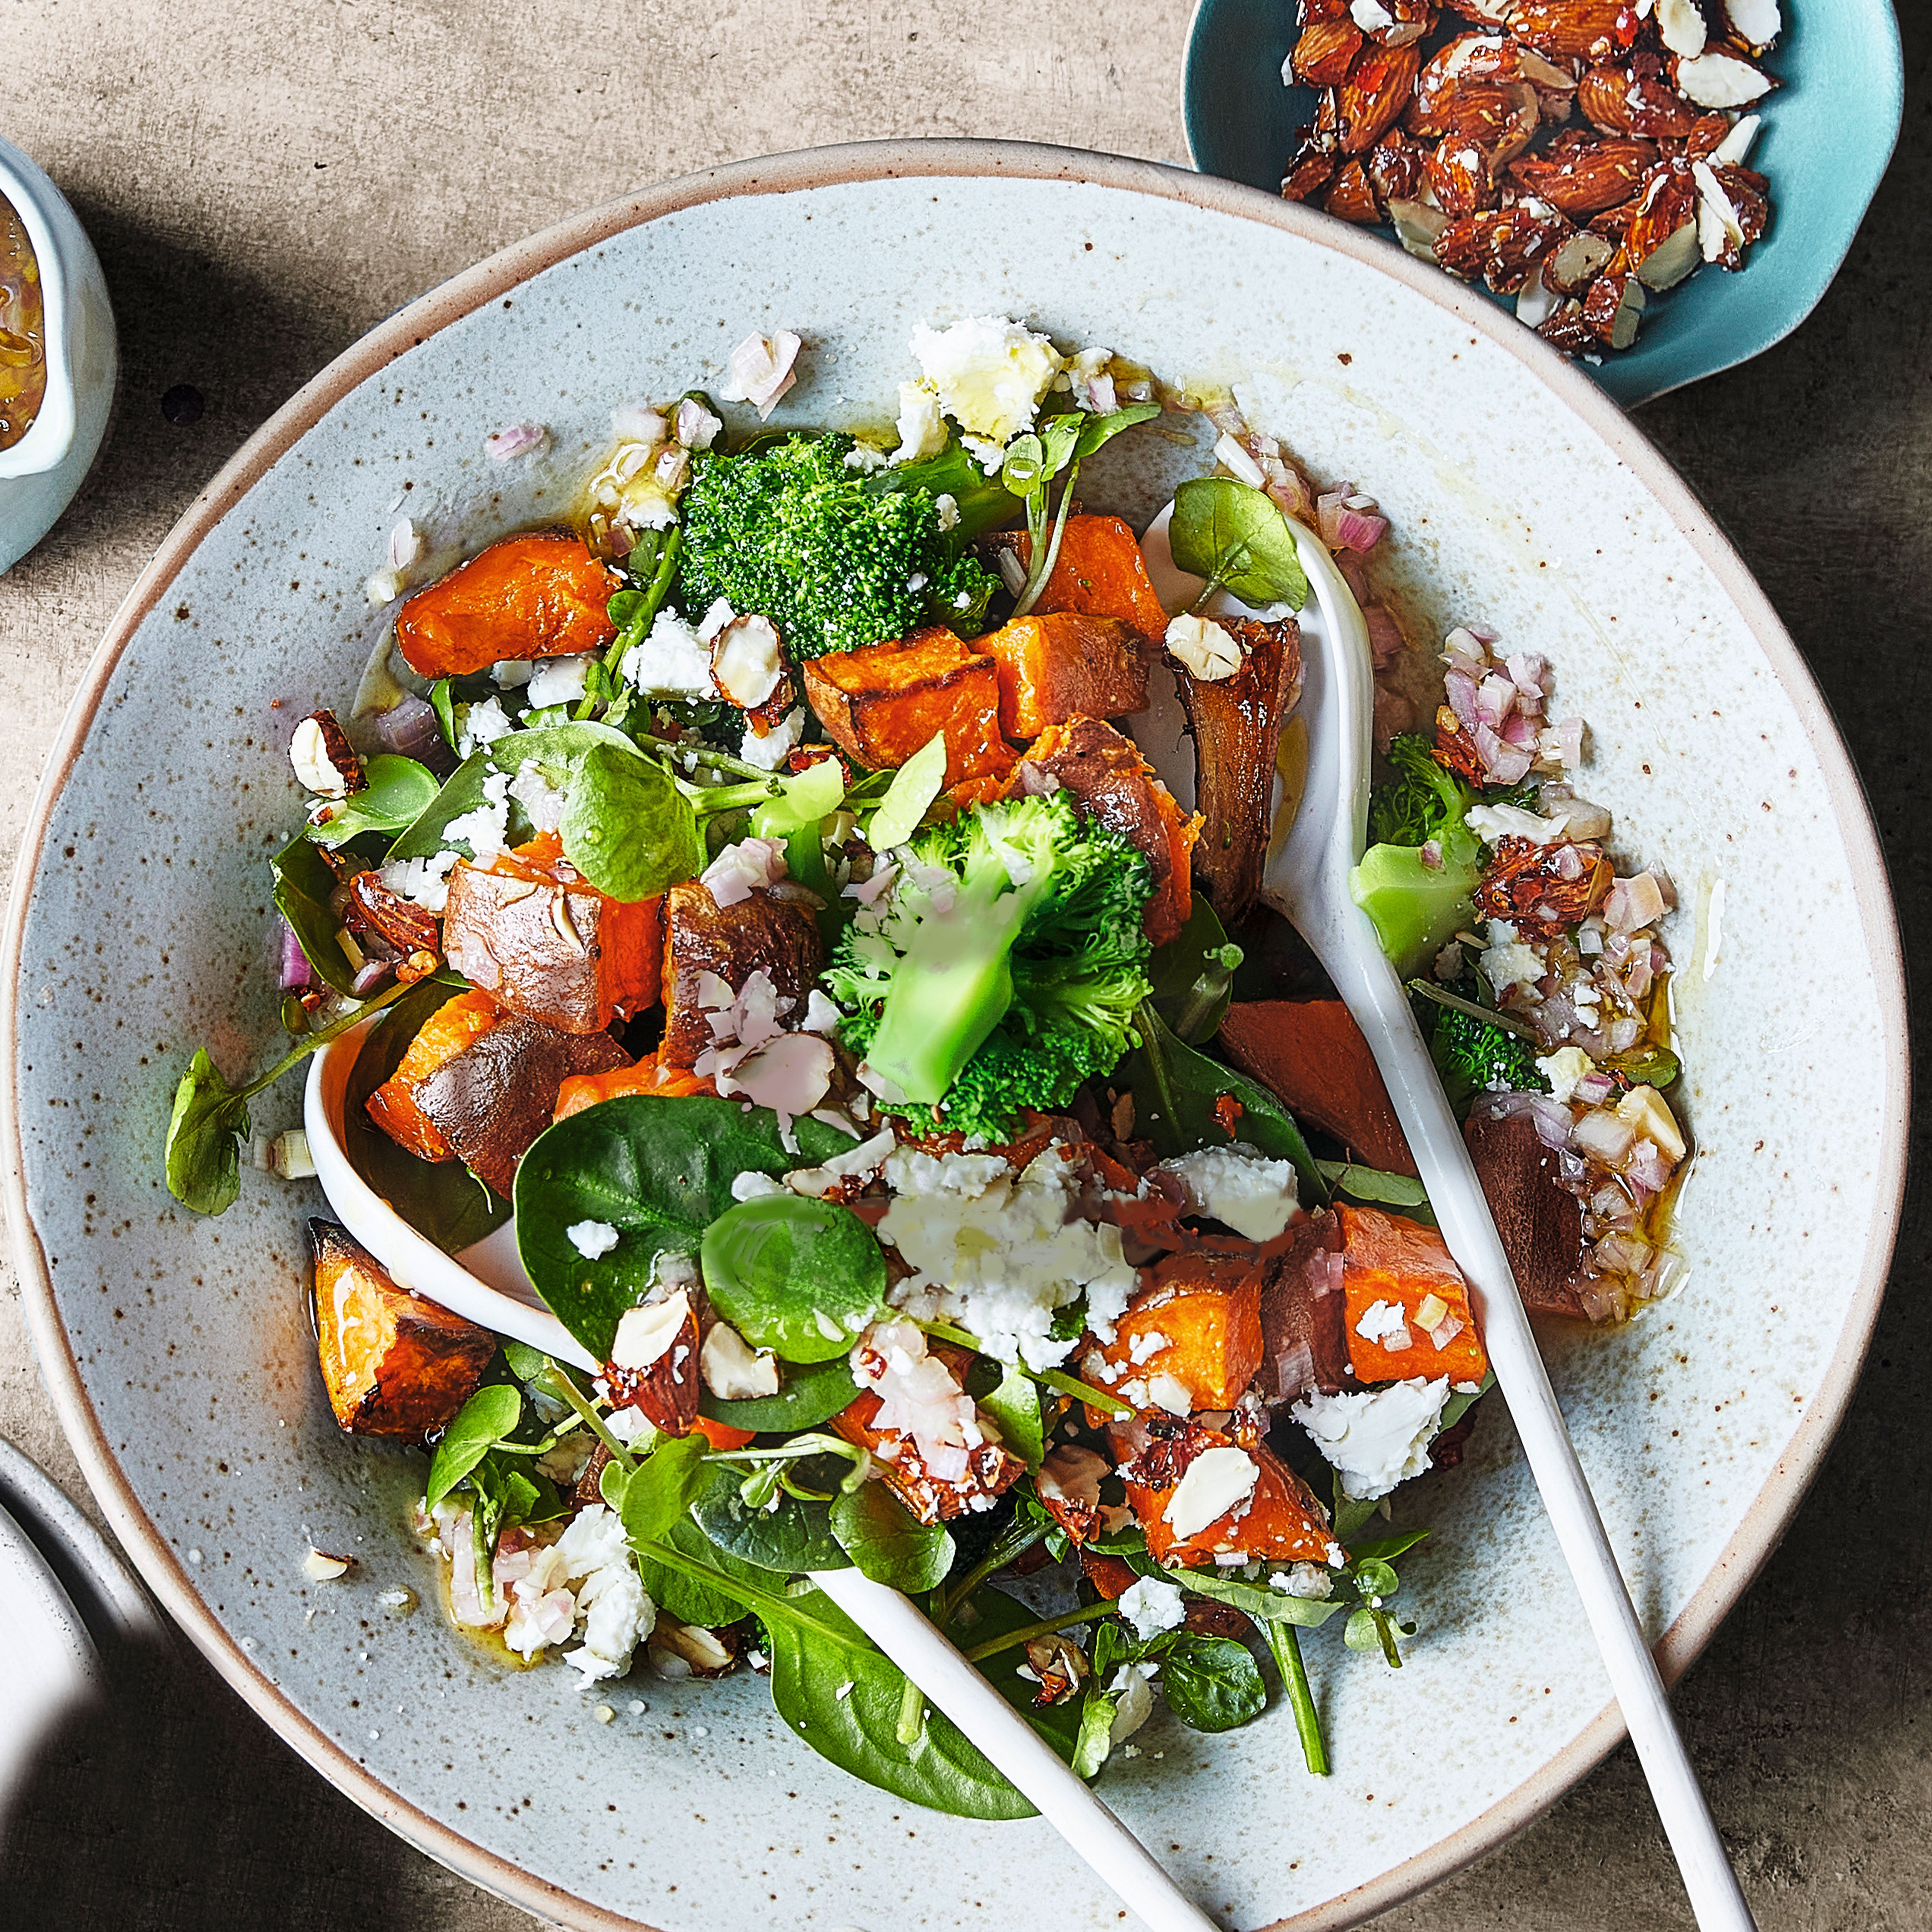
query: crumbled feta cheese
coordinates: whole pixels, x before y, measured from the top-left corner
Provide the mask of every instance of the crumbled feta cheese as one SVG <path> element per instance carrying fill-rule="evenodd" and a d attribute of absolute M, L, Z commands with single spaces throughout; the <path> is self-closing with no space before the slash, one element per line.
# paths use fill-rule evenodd
<path fill-rule="evenodd" d="M 589 669 L 596 659 L 588 656 L 570 656 L 546 658 L 533 668 L 527 686 L 528 700 L 536 709 L 574 702 L 586 694 Z"/>
<path fill-rule="evenodd" d="M 1286 1595 L 1314 1600 L 1326 1600 L 1332 1594 L 1334 1585 L 1331 1576 L 1321 1567 L 1310 1562 L 1295 1562 L 1286 1572 L 1276 1571 L 1270 1576 L 1270 1586 Z"/>
<path fill-rule="evenodd" d="M 1298 1202 L 1296 1171 L 1290 1162 L 1270 1160 L 1250 1144 L 1236 1142 L 1225 1148 L 1208 1148 L 1161 1163 L 1162 1171 L 1173 1175 L 1184 1188 L 1192 1211 L 1216 1220 L 1249 1240 L 1259 1243 L 1271 1240 L 1302 1216 Z"/>
<path fill-rule="evenodd" d="M 1488 922 L 1486 943 L 1479 961 L 1479 968 L 1499 1002 L 1518 986 L 1533 992 L 1547 970 L 1544 962 L 1532 947 L 1519 940 L 1516 927 L 1509 922 L 1492 919 Z"/>
<path fill-rule="evenodd" d="M 1178 1586 L 1154 1577 L 1141 1576 L 1120 1594 L 1114 1606 L 1142 1642 L 1147 1642 L 1166 1631 L 1180 1628 L 1186 1618 L 1183 1593 Z"/>
<path fill-rule="evenodd" d="M 1003 446 L 1032 426 L 1039 402 L 1066 362 L 1047 338 L 1008 319 L 976 316 L 938 332 L 923 324 L 914 328 L 911 346 L 927 382 L 936 392 L 940 406 L 968 434 Z"/>
<path fill-rule="evenodd" d="M 843 460 L 844 467 L 868 474 L 880 470 L 888 466 L 890 459 L 885 450 L 869 443 L 858 440 L 845 454 Z"/>
<path fill-rule="evenodd" d="M 1115 1712 L 1109 1735 L 1109 1749 L 1118 1746 L 1140 1729 L 1152 1714 L 1154 1702 L 1149 1682 L 1152 1666 L 1122 1665 L 1108 1688 L 1106 1694 L 1114 1701 Z"/>
<path fill-rule="evenodd" d="M 1220 624 L 1187 612 L 1171 619 L 1164 638 L 1167 650 L 1198 681 L 1220 682 L 1234 676 L 1243 662 L 1242 647 L 1232 635 Z"/>
<path fill-rule="evenodd" d="M 510 734 L 515 728 L 497 698 L 492 697 L 460 710 L 458 754 L 466 759 L 476 749 Z"/>
<path fill-rule="evenodd" d="M 800 1030 L 829 1036 L 838 1025 L 842 1016 L 838 1006 L 815 986 L 808 992 L 805 1014 L 799 1023 Z"/>
<path fill-rule="evenodd" d="M 598 1259 L 616 1247 L 620 1238 L 617 1229 L 612 1225 L 590 1219 L 571 1224 L 566 1230 L 567 1238 L 579 1254 L 586 1259 Z"/>
<path fill-rule="evenodd" d="M 1428 1450 L 1450 1390 L 1448 1377 L 1402 1382 L 1362 1393 L 1310 1394 L 1294 1405 L 1291 1412 L 1308 1433 L 1326 1460 L 1340 1472 L 1347 1494 L 1362 1502 L 1378 1498 L 1429 1467 Z"/>
<path fill-rule="evenodd" d="M 781 840 L 748 838 L 724 848 L 700 876 L 700 881 L 710 892 L 715 903 L 722 910 L 748 899 L 754 890 L 768 886 L 787 876 L 784 847 Z"/>
<path fill-rule="evenodd" d="M 926 383 L 904 383 L 898 387 L 899 410 L 897 424 L 899 446 L 890 459 L 895 465 L 910 463 L 939 454 L 946 446 L 946 432 L 936 389 Z"/>
<path fill-rule="evenodd" d="M 776 1358 L 771 1351 L 754 1351 L 736 1329 L 722 1321 L 715 1322 L 704 1341 L 700 1355 L 700 1373 L 705 1384 L 719 1400 L 738 1400 L 777 1394 L 780 1385 Z"/>
<path fill-rule="evenodd" d="M 1150 1357 L 1171 1346 L 1170 1338 L 1158 1331 L 1145 1331 L 1134 1336 L 1130 1342 L 1129 1349 L 1130 1360 L 1135 1366 L 1143 1365 Z"/>
<path fill-rule="evenodd" d="M 949 532 L 958 526 L 961 518 L 956 498 L 949 494 L 941 494 L 934 499 L 939 528 L 942 533 Z"/>
<path fill-rule="evenodd" d="M 428 857 L 387 862 L 379 870 L 384 886 L 430 911 L 441 913 L 446 905 L 448 876 L 461 856 L 454 850 L 446 850 Z"/>
<path fill-rule="evenodd" d="M 928 1352 L 925 1335 L 910 1321 L 890 1320 L 873 1324 L 850 1354 L 851 1370 L 860 1385 L 878 1394 L 881 1402 L 871 1425 L 879 1432 L 894 1432 L 911 1438 L 922 1469 L 938 1483 L 960 1483 L 970 1474 L 970 1453 L 986 1442 L 975 1403 L 964 1392 L 944 1360 Z"/>
<path fill-rule="evenodd" d="M 1193 1406 L 1192 1393 L 1187 1384 L 1168 1372 L 1157 1372 L 1148 1377 L 1144 1385 L 1144 1401 L 1141 1406 L 1156 1406 L 1175 1415 L 1184 1416 L 1190 1413 Z M 1132 1383 L 1123 1388 L 1133 1388 Z"/>
<path fill-rule="evenodd" d="M 683 700 L 709 698 L 716 694 L 710 651 L 692 626 L 682 616 L 668 608 L 659 610 L 647 636 L 625 651 L 620 664 L 620 677 L 647 697 Z"/>
<path fill-rule="evenodd" d="M 527 686 L 534 668 L 532 660 L 509 659 L 498 662 L 492 668 L 492 678 L 500 688 L 507 690 L 522 688 Z"/>
<path fill-rule="evenodd" d="M 1570 1101 L 1578 1082 L 1594 1070 L 1594 1063 L 1582 1048 L 1568 1046 L 1549 1055 L 1537 1058 L 1536 1067 L 1550 1083 L 1552 1099 L 1561 1104 Z"/>
<path fill-rule="evenodd" d="M 1378 1300 L 1370 1304 L 1355 1325 L 1355 1333 L 1365 1340 L 1395 1351 L 1407 1348 L 1413 1340 L 1401 1303 Z"/>
<path fill-rule="evenodd" d="M 1508 837 L 1520 837 L 1540 846 L 1549 844 L 1562 835 L 1570 815 L 1562 808 L 1547 817 L 1516 806 L 1479 805 L 1471 807 L 1466 814 L 1466 824 L 1487 844 Z"/>
<path fill-rule="evenodd" d="M 1258 1479 L 1259 1467 L 1243 1450 L 1232 1445 L 1218 1445 L 1205 1450 L 1190 1462 L 1162 1511 L 1162 1519 L 1182 1540 L 1192 1538 L 1228 1514 L 1252 1494 Z"/>
<path fill-rule="evenodd" d="M 764 770 L 774 771 L 782 766 L 800 741 L 808 714 L 806 707 L 799 706 L 789 712 L 783 720 L 760 736 L 747 726 L 739 752 L 742 760 Z"/>
<path fill-rule="evenodd" d="M 1073 1214 L 1074 1182 L 1064 1150 L 1057 1144 L 1042 1151 L 1018 1178 L 999 1156 L 964 1154 L 937 1157 L 906 1149 L 886 1161 L 886 1181 L 896 1196 L 878 1231 L 915 1273 L 892 1290 L 893 1304 L 922 1318 L 956 1321 L 979 1336 L 988 1352 L 1005 1361 L 1021 1359 L 1036 1371 L 1059 1365 L 1076 1344 L 1050 1334 L 1054 1312 L 1085 1294 L 1088 1327 L 1104 1342 L 1138 1282 L 1125 1259 L 1118 1226 L 1085 1221 Z"/>
<path fill-rule="evenodd" d="M 587 1610 L 580 1648 L 563 1652 L 563 1660 L 581 1671 L 587 1682 L 621 1676 L 628 1670 L 636 1644 L 649 1636 L 656 1624 L 655 1606 L 645 1593 L 636 1570 L 627 1559 L 593 1571 L 577 1594 L 579 1610 Z"/>
<path fill-rule="evenodd" d="M 568 796 L 563 789 L 552 784 L 534 763 L 522 768 L 508 787 L 508 796 L 520 806 L 536 832 L 554 832 L 560 826 Z"/>
<path fill-rule="evenodd" d="M 508 846 L 508 800 L 511 779 L 507 773 L 494 772 L 482 782 L 483 803 L 450 821 L 444 829 L 443 837 L 448 844 L 467 843 L 476 863 L 485 866 Z"/>

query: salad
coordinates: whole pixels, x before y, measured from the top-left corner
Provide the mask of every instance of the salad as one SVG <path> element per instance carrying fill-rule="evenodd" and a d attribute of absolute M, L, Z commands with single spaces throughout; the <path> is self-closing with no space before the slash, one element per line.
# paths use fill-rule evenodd
<path fill-rule="evenodd" d="M 1490 1376 L 1466 1286 L 1440 1239 L 1368 1044 L 1259 888 L 1302 661 L 1295 615 L 1306 593 L 1290 517 L 1321 532 L 1368 617 L 1386 767 L 1354 891 L 1404 975 L 1533 1310 L 1606 1324 L 1675 1285 L 1666 1217 L 1688 1151 L 1670 1103 L 1666 876 L 1618 867 L 1609 814 L 1577 791 L 1584 728 L 1556 710 L 1549 664 L 1472 622 L 1420 653 L 1376 592 L 1389 523 L 1352 482 L 1322 488 L 1232 403 L 997 317 L 919 330 L 893 426 L 874 436 L 759 428 L 809 361 L 796 335 L 749 338 L 716 389 L 622 409 L 573 528 L 513 532 L 470 557 L 435 557 L 406 522 L 368 588 L 388 621 L 354 701 L 299 722 L 289 746 L 308 815 L 272 862 L 286 1054 L 240 1087 L 198 1052 L 178 1088 L 166 1150 L 169 1186 L 189 1208 L 218 1214 L 238 1196 L 244 1155 L 290 1179 L 314 1172 L 301 1134 L 253 1135 L 250 1100 L 324 1042 L 366 1026 L 344 1106 L 350 1156 L 398 1213 L 453 1254 L 508 1222 L 532 1283 L 602 1372 L 589 1375 L 410 1293 L 341 1226 L 310 1222 L 320 1366 L 341 1427 L 429 1450 L 415 1529 L 444 1566 L 450 1616 L 520 1663 L 556 1654 L 581 1682 L 758 1671 L 800 1743 L 907 1800 L 976 1817 L 1022 1816 L 1027 1804 L 809 1580 L 846 1564 L 908 1592 L 1082 1775 L 1125 1754 L 1160 1696 L 1181 1724 L 1220 1732 L 1286 1708 L 1315 1773 L 1328 1763 L 1303 1636 L 1328 1628 L 1314 1672 L 1402 1664 L 1397 1564 L 1427 1536 L 1404 1485 L 1459 1460 Z M 1204 441 L 1213 454 L 1178 490 L 1168 542 L 1198 594 L 1164 608 L 1132 528 L 1078 495 L 1082 467 L 1117 435 Z M 1133 741 L 1133 721 L 1166 704 L 1186 717 L 1196 768 L 1156 772 Z M 546 432 L 520 424 L 490 439 L 493 460 L 529 460 Z M 340 1577 L 350 1559 L 315 1551 L 309 1574 Z"/>

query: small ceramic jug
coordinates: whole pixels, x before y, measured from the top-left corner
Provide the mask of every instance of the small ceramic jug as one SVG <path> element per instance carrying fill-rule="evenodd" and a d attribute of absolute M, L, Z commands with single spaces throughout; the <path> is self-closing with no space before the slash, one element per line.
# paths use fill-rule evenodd
<path fill-rule="evenodd" d="M 0 451 L 0 574 L 39 542 L 76 494 L 103 443 L 113 403 L 118 366 L 116 329 L 101 264 L 73 210 L 46 173 L 20 150 L 0 138 L 0 190 L 19 215 L 36 257 L 43 293 L 46 376 L 44 398 L 29 428 L 17 442 Z"/>

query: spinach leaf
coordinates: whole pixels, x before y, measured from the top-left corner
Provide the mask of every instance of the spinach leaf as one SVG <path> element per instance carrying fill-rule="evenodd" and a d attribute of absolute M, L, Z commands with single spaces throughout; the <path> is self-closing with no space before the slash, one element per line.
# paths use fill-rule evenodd
<path fill-rule="evenodd" d="M 842 1356 L 803 1368 L 780 1364 L 784 1380 L 778 1394 L 770 1396 L 725 1401 L 701 1390 L 700 1412 L 712 1420 L 755 1432 L 791 1433 L 814 1427 L 840 1412 L 856 1399 L 859 1391 L 846 1359 Z"/>
<path fill-rule="evenodd" d="M 826 1760 L 866 1782 L 909 1802 L 958 1816 L 992 1820 L 1029 1817 L 1034 1809 L 941 1713 L 929 1712 L 915 1742 L 901 1744 L 896 1734 L 907 1683 L 904 1676 L 821 1592 L 809 1588 L 785 1600 L 783 1613 L 764 1616 L 771 1662 L 771 1688 L 774 1708 L 800 1738 Z"/>
<path fill-rule="evenodd" d="M 748 1506 L 740 1494 L 744 1478 L 742 1468 L 713 1463 L 712 1473 L 691 1505 L 691 1516 L 718 1550 L 758 1568 L 790 1574 L 850 1567 L 851 1562 L 833 1531 L 829 1504 L 807 1501 L 779 1490 L 771 1508 Z"/>
<path fill-rule="evenodd" d="M 786 1193 L 758 1197 L 735 1204 L 712 1222 L 703 1235 L 700 1251 L 705 1286 L 713 1306 L 755 1348 L 770 1348 L 786 1360 L 808 1364 L 843 1357 L 883 1304 L 889 1280 L 879 1240 L 850 1208 L 834 1202 Z"/>
<path fill-rule="evenodd" d="M 514 1192 L 519 1255 L 539 1294 L 572 1334 L 601 1360 L 607 1358 L 618 1320 L 648 1287 L 659 1254 L 698 1256 L 706 1228 L 736 1204 L 730 1184 L 745 1172 L 779 1175 L 796 1166 L 819 1164 L 851 1143 L 848 1134 L 806 1117 L 793 1122 L 796 1153 L 783 1144 L 776 1114 L 713 1096 L 629 1096 L 608 1100 L 551 1126 L 532 1144 L 518 1170 Z M 599 1259 L 586 1260 L 568 1238 L 568 1228 L 587 1219 L 618 1228 L 618 1246 Z"/>
<path fill-rule="evenodd" d="M 1473 1405 L 1495 1384 L 1493 1372 L 1486 1370 L 1482 1381 L 1474 1391 L 1466 1393 L 1453 1390 L 1444 1404 L 1438 1419 L 1438 1433 L 1460 1419 Z"/>
<path fill-rule="evenodd" d="M 707 1446 L 704 1438 L 694 1432 L 685 1437 L 661 1437 L 647 1456 L 630 1473 L 623 1490 L 621 1516 L 626 1534 L 634 1546 L 662 1540 L 680 1522 L 706 1480 L 704 1460 Z"/>
<path fill-rule="evenodd" d="M 1082 1705 L 1076 1698 L 1042 1707 L 1033 1702 L 1041 1688 L 1034 1678 L 1019 1676 L 1020 1667 L 1028 1661 L 1024 1647 L 1015 1644 L 980 1660 L 975 1666 L 1065 1761 L 1073 1762 L 1082 1726 Z M 972 1648 L 1004 1637 L 1036 1620 L 1036 1612 L 1001 1590 L 987 1584 L 976 1590 L 951 1618 L 952 1634 Z"/>
<path fill-rule="evenodd" d="M 1216 589 L 1225 588 L 1245 604 L 1256 608 L 1281 602 L 1299 610 L 1310 590 L 1294 535 L 1282 512 L 1264 492 L 1231 478 L 1196 478 L 1179 485 L 1168 532 L 1173 559 L 1180 569 L 1208 580 L 1196 608 Z"/>
<path fill-rule="evenodd" d="M 440 976 L 418 982 L 403 995 L 365 1039 L 345 1090 L 343 1117 L 344 1150 L 358 1174 L 410 1225 L 446 1251 L 454 1253 L 484 1238 L 509 1217 L 510 1206 L 458 1161 L 426 1162 L 401 1147 L 369 1119 L 366 1100 L 395 1070 L 411 1041 L 436 1011 L 464 987 Z"/>
<path fill-rule="evenodd" d="M 945 734 L 939 731 L 898 768 L 883 800 L 871 819 L 866 840 L 875 852 L 884 853 L 910 838 L 943 788 L 948 761 Z"/>
<path fill-rule="evenodd" d="M 862 1574 L 872 1580 L 911 1593 L 935 1588 L 951 1570 L 956 1551 L 952 1539 L 942 1524 L 922 1525 L 906 1510 L 883 1481 L 867 1481 L 850 1492 L 841 1492 L 830 1504 L 830 1523 L 838 1542 Z"/>
<path fill-rule="evenodd" d="M 1025 1462 L 1030 1470 L 1038 1470 L 1045 1455 L 1044 1424 L 1039 1384 L 1016 1364 L 1006 1366 L 1001 1380 L 988 1394 L 977 1397 L 978 1406 L 994 1421 L 1006 1449 Z"/>
<path fill-rule="evenodd" d="M 1177 1636 L 1162 1658 L 1161 1680 L 1162 1692 L 1173 1714 L 1195 1730 L 1210 1732 L 1226 1731 L 1250 1722 L 1266 1708 L 1266 1688 L 1256 1661 L 1244 1645 L 1232 1638 L 1184 1634 Z"/>
<path fill-rule="evenodd" d="M 1229 941 L 1210 902 L 1202 893 L 1193 894 L 1190 919 L 1175 938 L 1154 951 L 1148 965 L 1154 1008 L 1178 1039 L 1196 1046 L 1212 1037 L 1225 1017 L 1233 995 L 1234 970 L 1243 963 L 1243 950 Z"/>
<path fill-rule="evenodd" d="M 326 861 L 306 836 L 299 835 L 270 860 L 274 904 L 293 932 L 310 964 L 331 988 L 345 994 L 350 994 L 355 973 L 337 937 L 343 922 L 330 908 L 330 898 L 337 881 Z"/>
<path fill-rule="evenodd" d="M 1136 1101 L 1136 1132 L 1149 1138 L 1162 1159 L 1240 1140 L 1272 1158 L 1290 1161 L 1297 1170 L 1300 1197 L 1304 1208 L 1326 1204 L 1329 1196 L 1320 1173 L 1293 1118 L 1271 1093 L 1250 1079 L 1178 1040 L 1149 1001 L 1142 1003 L 1135 1021 L 1143 1043 L 1121 1062 L 1113 1078 L 1114 1084 L 1132 1090 Z M 1217 1103 L 1226 1097 L 1240 1107 L 1232 1135 L 1214 1112 Z"/>
<path fill-rule="evenodd" d="M 1386 1564 L 1425 1540 L 1431 1532 L 1424 1528 L 1386 1538 L 1360 1540 L 1348 1546 L 1351 1558 L 1358 1565 L 1373 1563 Z"/>
<path fill-rule="evenodd" d="M 449 750 L 454 753 L 458 748 L 459 734 L 455 722 L 452 678 L 446 676 L 436 680 L 430 688 L 429 700 L 436 716 L 441 734 Z"/>
<path fill-rule="evenodd" d="M 231 1089 L 203 1048 L 198 1048 L 177 1088 L 164 1147 L 166 1184 L 175 1198 L 196 1212 L 212 1215 L 224 1212 L 239 1195 L 239 1147 L 252 1131 L 246 1095 Z"/>
<path fill-rule="evenodd" d="M 570 781 L 559 828 L 565 855 L 591 884 L 613 898 L 630 903 L 649 898 L 702 872 L 707 860 L 695 813 L 663 766 L 636 752 L 599 743 L 588 748 Z"/>
<path fill-rule="evenodd" d="M 678 1622 L 715 1629 L 736 1622 L 746 1615 L 749 1602 L 731 1591 L 728 1585 L 700 1581 L 680 1569 L 673 1569 L 642 1550 L 636 1554 L 639 1574 L 645 1590 L 661 1609 Z M 697 1522 L 685 1516 L 653 1540 L 658 1547 L 667 1547 L 729 1576 L 736 1560 L 714 1546 Z"/>
<path fill-rule="evenodd" d="M 514 1430 L 522 1414 L 522 1396 L 512 1384 L 498 1383 L 480 1387 L 463 1405 L 436 1447 L 429 1472 L 423 1508 L 430 1511 L 477 1467 L 490 1449 Z"/>
<path fill-rule="evenodd" d="M 308 826 L 304 836 L 316 844 L 336 848 L 361 833 L 372 832 L 394 835 L 411 824 L 434 800 L 441 787 L 435 775 L 418 761 L 394 753 L 372 755 L 365 765 L 366 788 L 337 804 L 326 823 Z"/>
<path fill-rule="evenodd" d="M 1412 1209 L 1428 1206 L 1427 1195 L 1420 1181 L 1414 1178 L 1391 1173 L 1347 1162 L 1320 1161 L 1316 1164 L 1333 1192 L 1358 1201 L 1386 1204 Z"/>
<path fill-rule="evenodd" d="M 1083 462 L 1121 430 L 1160 416 L 1162 406 L 1154 402 L 1128 405 L 1109 412 L 1083 416 L 1073 454 L 1076 459 Z"/>

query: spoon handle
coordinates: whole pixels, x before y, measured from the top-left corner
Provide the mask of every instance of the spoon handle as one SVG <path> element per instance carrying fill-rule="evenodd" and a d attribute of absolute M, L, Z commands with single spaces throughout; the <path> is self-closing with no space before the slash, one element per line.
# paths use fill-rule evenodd
<path fill-rule="evenodd" d="M 1488 1356 L 1594 1635 L 1702 1932 L 1754 1932 L 1755 1922 L 1743 1897 L 1676 1725 L 1658 1670 L 1562 1415 L 1489 1206 L 1400 980 L 1382 952 L 1348 946 L 1325 962 L 1370 1042 L 1447 1244 L 1468 1282 Z"/>
<path fill-rule="evenodd" d="M 1216 1932 L 1214 1922 L 1184 1893 L 1136 1837 L 904 1594 L 848 1569 L 813 1574 L 812 1582 L 836 1604 L 1022 1792 L 1152 1932 Z"/>

